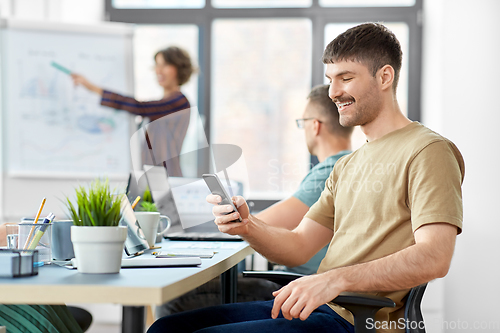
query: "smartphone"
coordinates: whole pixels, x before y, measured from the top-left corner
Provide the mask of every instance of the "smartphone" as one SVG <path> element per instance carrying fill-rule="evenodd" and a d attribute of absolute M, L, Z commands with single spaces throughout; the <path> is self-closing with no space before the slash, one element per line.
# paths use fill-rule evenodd
<path fill-rule="evenodd" d="M 233 209 L 233 212 L 224 213 L 224 215 L 230 214 L 238 211 L 233 203 L 231 197 L 227 193 L 222 184 L 219 178 L 216 174 L 203 174 L 202 177 L 206 183 L 210 190 L 212 194 L 221 196 L 222 200 L 218 205 L 232 205 Z M 243 220 L 239 216 L 238 219 L 231 222 L 240 222 Z"/>

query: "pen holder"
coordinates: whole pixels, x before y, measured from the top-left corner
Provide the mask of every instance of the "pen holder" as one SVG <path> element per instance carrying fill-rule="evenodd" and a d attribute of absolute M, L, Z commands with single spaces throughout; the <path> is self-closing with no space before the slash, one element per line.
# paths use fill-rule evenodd
<path fill-rule="evenodd" d="M 0 249 L 0 277 L 11 277 L 30 276 L 38 274 L 38 265 L 35 264 L 38 262 L 38 250 L 28 250 L 6 249 Z"/>
<path fill-rule="evenodd" d="M 41 262 L 51 262 L 51 224 L 46 224 L 46 229 L 37 245 L 35 249 L 38 250 L 38 260 Z M 37 224 L 29 222 L 19 222 L 19 231 L 18 244 L 20 249 L 23 249 L 26 243 L 26 241 L 33 227 L 34 229 L 30 238 L 28 241 L 28 245 L 29 245 L 42 225 L 43 220 L 39 220 Z"/>

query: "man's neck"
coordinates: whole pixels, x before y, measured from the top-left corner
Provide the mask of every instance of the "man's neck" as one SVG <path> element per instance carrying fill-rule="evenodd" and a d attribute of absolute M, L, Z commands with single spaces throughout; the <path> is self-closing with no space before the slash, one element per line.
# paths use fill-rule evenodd
<path fill-rule="evenodd" d="M 395 131 L 404 127 L 412 122 L 406 116 L 402 114 L 396 101 L 391 107 L 384 110 L 372 121 L 370 123 L 360 126 L 368 141 L 370 142 L 378 139 L 391 132 Z"/>
<path fill-rule="evenodd" d="M 335 155 L 342 151 L 347 150 L 351 150 L 351 145 L 350 140 L 346 139 L 341 139 L 336 137 L 334 138 L 329 138 L 326 142 L 318 144 L 315 150 L 315 154 L 317 157 L 319 162 L 323 162 L 327 158 L 331 156 Z"/>

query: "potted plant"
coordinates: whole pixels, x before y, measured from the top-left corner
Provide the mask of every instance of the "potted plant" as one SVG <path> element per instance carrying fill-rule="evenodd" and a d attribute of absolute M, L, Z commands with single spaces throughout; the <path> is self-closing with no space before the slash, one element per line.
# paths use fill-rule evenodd
<path fill-rule="evenodd" d="M 157 208 L 155 204 L 150 202 L 145 201 L 141 203 L 141 206 L 139 210 L 141 212 L 158 212 Z"/>
<path fill-rule="evenodd" d="M 151 192 L 148 186 L 146 188 L 143 194 L 141 204 L 139 211 L 150 212 L 158 212 L 158 210 L 155 203 L 153 203 Z"/>
<path fill-rule="evenodd" d="M 66 197 L 66 205 L 74 225 L 71 228 L 71 239 L 73 243 L 75 255 L 78 271 L 84 273 L 118 273 L 121 267 L 122 252 L 127 235 L 127 226 L 118 226 L 121 218 L 121 206 L 120 208 L 121 197 L 113 195 L 109 188 L 108 179 L 104 182 L 95 179 L 88 188 L 80 187 L 76 189 L 76 203 L 74 204 Z"/>

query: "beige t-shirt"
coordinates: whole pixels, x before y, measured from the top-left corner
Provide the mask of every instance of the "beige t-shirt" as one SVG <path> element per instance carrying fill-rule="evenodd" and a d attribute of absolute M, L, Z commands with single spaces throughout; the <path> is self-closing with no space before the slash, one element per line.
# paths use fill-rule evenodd
<path fill-rule="evenodd" d="M 320 198 L 311 208 L 305 216 L 332 230 L 334 234 L 325 257 L 317 272 L 321 273 L 336 268 L 371 261 L 394 253 L 415 244 L 413 232 L 422 225 L 439 222 L 455 225 L 459 234 L 462 227 L 462 203 L 461 186 L 464 175 L 464 163 L 461 154 L 452 142 L 433 132 L 417 122 L 413 122 L 405 127 L 390 133 L 372 142 L 368 142 L 356 151 L 339 159 L 326 182 L 324 190 Z M 402 300 L 409 290 L 403 290 L 376 294 L 390 298 L 397 304 L 395 308 L 385 308 L 377 313 L 376 320 L 397 322 L 398 318 L 403 317 L 404 311 Z M 336 304 L 330 303 L 331 308 L 348 321 L 353 322 L 351 313 Z"/>

